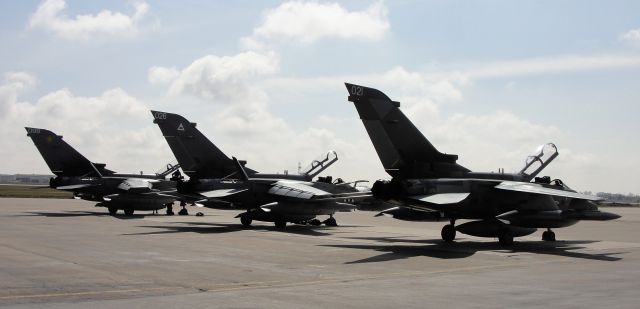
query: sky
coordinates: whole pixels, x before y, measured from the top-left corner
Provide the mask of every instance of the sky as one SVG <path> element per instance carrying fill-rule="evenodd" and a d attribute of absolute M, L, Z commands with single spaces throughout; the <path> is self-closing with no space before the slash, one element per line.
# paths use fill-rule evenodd
<path fill-rule="evenodd" d="M 51 129 L 91 160 L 119 172 L 155 172 L 174 159 L 149 110 L 175 112 L 198 124 L 198 128 L 228 155 L 247 160 L 250 167 L 261 172 L 293 172 L 332 148 L 341 160 L 323 174 L 350 180 L 388 178 L 348 96 L 344 81 L 377 88 L 402 105 L 401 109 L 441 152 L 459 154 L 458 163 L 474 171 L 518 171 L 537 146 L 551 141 L 557 145 L 560 156 L 542 172 L 580 191 L 640 194 L 640 1 L 412 1 L 106 1 L 46 0 L 42 1 L 0 1 L 0 173 L 51 173 L 25 132 L 24 126 Z"/>

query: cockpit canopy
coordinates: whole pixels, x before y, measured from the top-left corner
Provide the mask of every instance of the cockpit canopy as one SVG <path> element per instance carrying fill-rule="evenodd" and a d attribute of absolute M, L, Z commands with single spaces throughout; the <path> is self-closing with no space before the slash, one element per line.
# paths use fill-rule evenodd
<path fill-rule="evenodd" d="M 319 174 L 330 166 L 338 160 L 337 152 L 331 150 L 326 153 L 311 161 L 309 165 L 303 169 L 299 171 L 300 174 L 309 176 L 312 178 Z"/>
<path fill-rule="evenodd" d="M 557 148 L 553 143 L 548 143 L 539 146 L 532 155 L 528 156 L 525 162 L 525 166 L 521 170 L 519 174 L 523 175 L 527 181 L 531 180 L 536 176 L 550 163 L 559 155 Z"/>

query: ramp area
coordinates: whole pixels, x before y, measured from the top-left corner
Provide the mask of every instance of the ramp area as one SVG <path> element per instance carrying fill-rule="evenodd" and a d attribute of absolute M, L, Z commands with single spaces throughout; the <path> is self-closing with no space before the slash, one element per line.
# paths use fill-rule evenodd
<path fill-rule="evenodd" d="M 65 199 L 24 199 L 0 198 L 0 306 L 39 308 L 157 308 L 178 307 L 201 308 L 261 308 L 284 307 L 324 308 L 455 307 L 542 307 L 565 308 L 614 306 L 618 308 L 637 308 L 640 279 L 640 208 L 605 208 L 624 217 L 613 222 L 583 222 L 568 228 L 555 230 L 559 242 L 547 243 L 540 241 L 541 231 L 519 240 L 511 250 L 502 249 L 495 240 L 458 235 L 456 243 L 445 244 L 440 241 L 440 229 L 445 223 L 404 222 L 382 217 L 374 219 L 373 212 L 337 213 L 338 227 L 288 226 L 284 232 L 267 223 L 257 223 L 245 229 L 235 217 L 240 211 L 217 210 L 189 207 L 190 212 L 202 211 L 206 216 L 168 216 L 136 213 L 133 217 L 114 217 L 84 201 Z"/>

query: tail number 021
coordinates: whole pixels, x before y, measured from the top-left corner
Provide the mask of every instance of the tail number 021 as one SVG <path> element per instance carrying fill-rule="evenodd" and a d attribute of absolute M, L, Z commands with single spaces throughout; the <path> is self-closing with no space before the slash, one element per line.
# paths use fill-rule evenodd
<path fill-rule="evenodd" d="M 363 87 L 355 85 L 352 85 L 350 91 L 352 95 L 358 96 L 362 96 L 363 94 Z"/>

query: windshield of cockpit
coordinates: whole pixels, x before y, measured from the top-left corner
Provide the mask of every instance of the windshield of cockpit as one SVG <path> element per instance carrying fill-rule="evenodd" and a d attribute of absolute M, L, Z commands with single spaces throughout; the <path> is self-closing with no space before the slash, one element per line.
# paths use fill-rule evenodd
<path fill-rule="evenodd" d="M 314 176 L 318 174 L 327 168 L 332 164 L 338 160 L 337 153 L 332 150 L 324 154 L 311 161 L 309 165 L 299 171 L 299 174 L 304 175 Z"/>
<path fill-rule="evenodd" d="M 530 179 L 534 177 L 540 173 L 550 162 L 558 156 L 558 151 L 556 146 L 552 143 L 547 143 L 536 148 L 535 152 L 532 155 L 528 156 L 525 162 L 525 166 L 521 169 L 520 174 L 526 175 Z"/>

